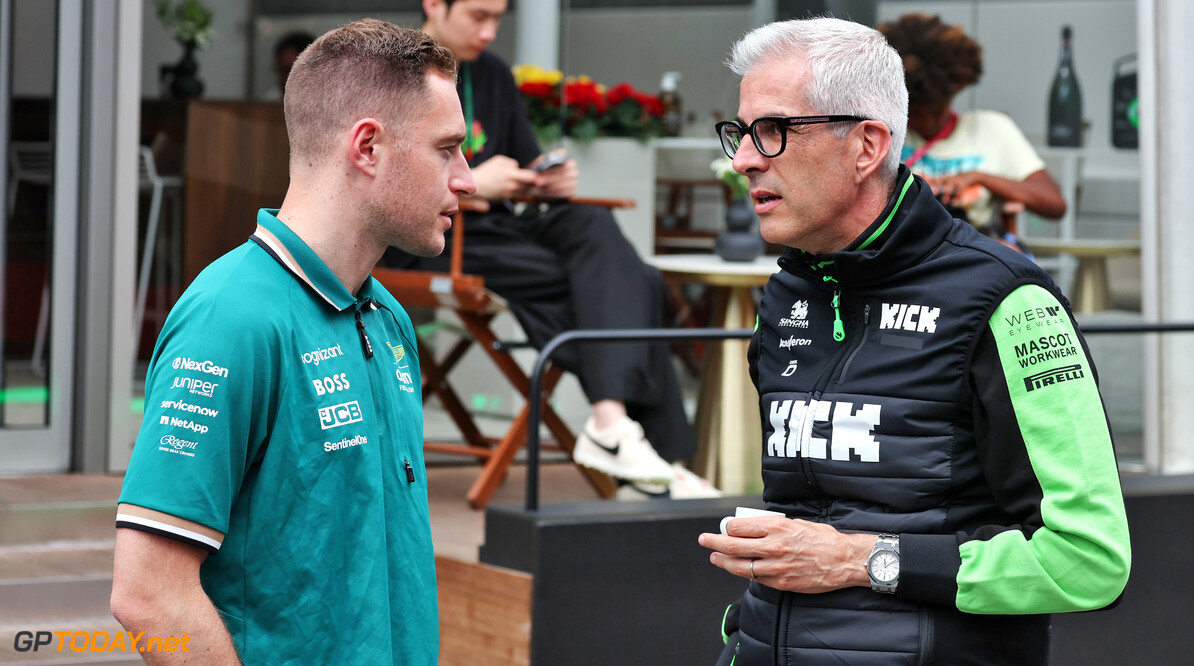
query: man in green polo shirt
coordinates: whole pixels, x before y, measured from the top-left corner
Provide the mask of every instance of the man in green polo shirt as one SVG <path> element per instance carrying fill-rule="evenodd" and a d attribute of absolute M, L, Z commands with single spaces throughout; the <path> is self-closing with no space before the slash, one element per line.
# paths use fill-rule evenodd
<path fill-rule="evenodd" d="M 438 648 L 436 588 L 423 459 L 420 374 L 413 328 L 403 308 L 369 273 L 388 245 L 427 257 L 440 253 L 459 198 L 476 190 L 463 155 L 464 120 L 455 90 L 456 65 L 452 54 L 422 33 L 367 19 L 329 32 L 302 53 L 290 74 L 284 101 L 290 147 L 290 187 L 280 210 L 260 210 L 251 240 L 207 267 L 180 299 L 156 344 L 146 383 L 146 413 L 119 501 L 112 611 L 128 630 L 148 636 L 189 636 L 186 653 L 143 653 L 149 663 L 176 662 L 278 664 L 435 664 Z"/>

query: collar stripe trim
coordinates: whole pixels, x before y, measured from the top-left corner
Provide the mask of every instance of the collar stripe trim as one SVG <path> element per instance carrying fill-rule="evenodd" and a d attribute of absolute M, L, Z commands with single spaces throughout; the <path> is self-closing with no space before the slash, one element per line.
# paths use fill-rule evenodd
<path fill-rule="evenodd" d="M 151 519 L 124 513 L 116 515 L 116 526 L 137 529 L 161 535 L 175 538 L 201 547 L 213 553 L 220 550 L 222 543 L 197 532 Z"/>
<path fill-rule="evenodd" d="M 315 291 L 323 299 L 338 311 L 343 311 L 336 303 L 319 289 L 308 277 L 278 238 L 267 229 L 259 224 L 254 233 L 250 238 L 260 246 L 269 254 Z"/>
<path fill-rule="evenodd" d="M 898 198 L 890 213 L 876 231 L 859 246 L 856 251 L 860 251 L 866 248 L 880 236 L 890 224 L 896 213 L 900 208 L 907 192 L 914 181 L 913 175 L 909 172 Z"/>

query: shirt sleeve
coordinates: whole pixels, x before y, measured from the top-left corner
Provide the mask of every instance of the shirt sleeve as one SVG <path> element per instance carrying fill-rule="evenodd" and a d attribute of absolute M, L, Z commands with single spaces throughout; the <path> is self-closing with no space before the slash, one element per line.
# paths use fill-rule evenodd
<path fill-rule="evenodd" d="M 192 299 L 175 307 L 160 337 L 147 375 L 144 417 L 126 474 L 119 502 L 117 527 L 138 529 L 186 542 L 214 553 L 228 530 L 229 517 L 242 483 L 265 439 L 265 424 L 274 408 L 271 399 L 278 365 L 271 362 L 263 328 L 212 301 L 199 303 Z"/>
<path fill-rule="evenodd" d="M 960 611 L 984 614 L 1023 614 L 1092 610 L 1112 604 L 1124 589 L 1130 567 L 1129 535 L 1111 436 L 1088 351 L 1069 314 L 1052 292 L 1032 283 L 1015 289 L 996 309 L 975 348 L 971 372 L 974 394 L 975 434 L 984 473 L 993 496 L 1011 524 L 990 525 L 952 536 L 901 535 L 901 554 L 909 559 L 919 599 L 954 604 Z"/>

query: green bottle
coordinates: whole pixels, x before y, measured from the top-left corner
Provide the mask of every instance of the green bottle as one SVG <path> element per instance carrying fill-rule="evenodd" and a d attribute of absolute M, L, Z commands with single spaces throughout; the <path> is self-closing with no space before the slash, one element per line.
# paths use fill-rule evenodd
<path fill-rule="evenodd" d="M 1053 81 L 1049 100 L 1047 134 L 1048 146 L 1077 147 L 1082 146 L 1082 99 L 1080 87 L 1073 64 L 1071 43 L 1073 30 L 1067 25 L 1062 28 L 1062 42 L 1060 62 Z"/>

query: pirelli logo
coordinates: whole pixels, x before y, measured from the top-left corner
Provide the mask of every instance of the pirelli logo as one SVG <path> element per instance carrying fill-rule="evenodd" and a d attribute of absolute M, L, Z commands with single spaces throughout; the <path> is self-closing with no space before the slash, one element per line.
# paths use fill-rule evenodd
<path fill-rule="evenodd" d="M 1051 370 L 1028 376 L 1023 379 L 1027 393 L 1037 389 L 1072 380 L 1079 379 L 1084 377 L 1084 373 L 1081 365 L 1075 364 L 1061 367 Z"/>

